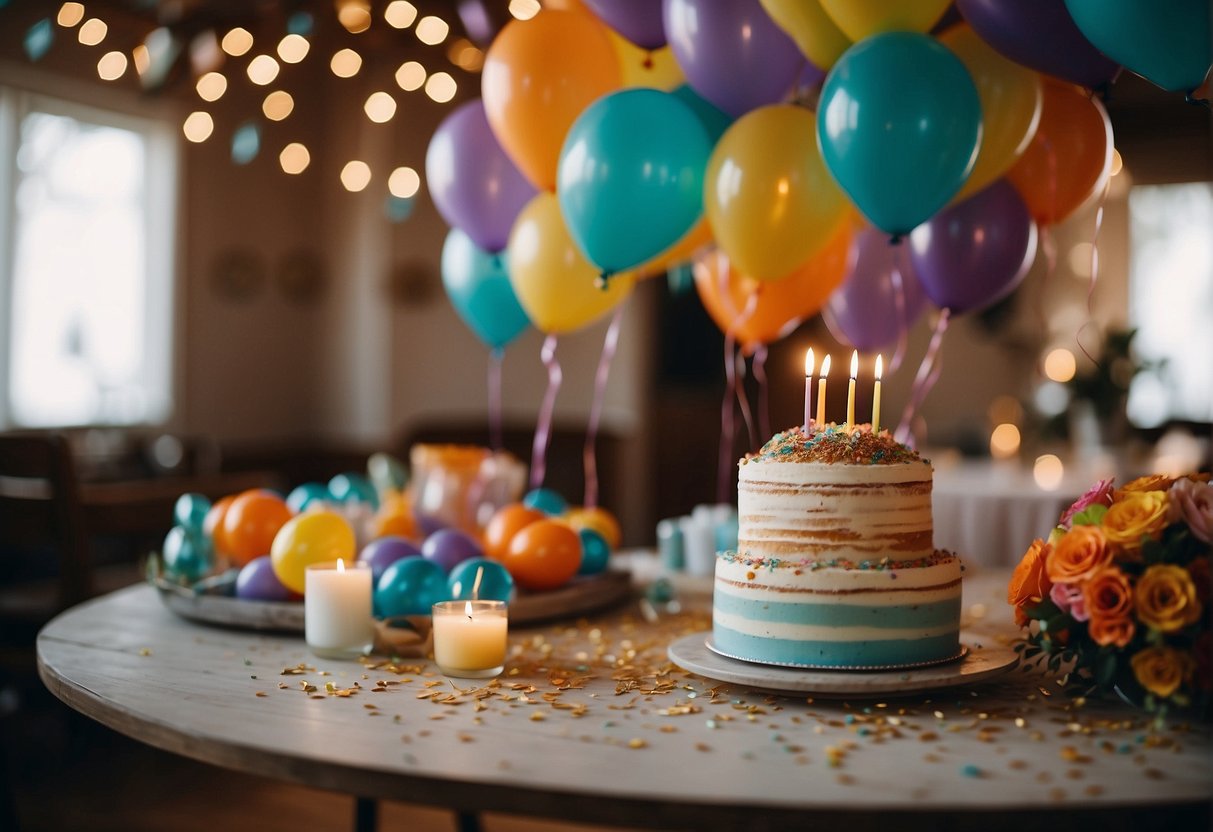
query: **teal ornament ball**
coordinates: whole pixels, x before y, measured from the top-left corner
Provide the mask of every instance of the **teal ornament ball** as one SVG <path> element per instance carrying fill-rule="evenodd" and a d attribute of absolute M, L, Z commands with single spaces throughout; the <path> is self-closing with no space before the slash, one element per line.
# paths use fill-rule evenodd
<path fill-rule="evenodd" d="M 330 500 L 331 496 L 327 487 L 321 483 L 309 482 L 296 487 L 289 494 L 286 498 L 286 504 L 293 514 L 301 514 L 314 504 L 323 503 Z"/>
<path fill-rule="evenodd" d="M 210 500 L 202 494 L 192 493 L 185 493 L 178 498 L 174 506 L 174 519 L 176 524 L 194 533 L 199 534 L 203 532 L 204 520 L 212 505 Z"/>
<path fill-rule="evenodd" d="M 448 597 L 453 600 L 471 600 L 475 597 L 482 600 L 510 601 L 514 590 L 514 581 L 508 570 L 500 563 L 484 558 L 474 558 L 462 562 L 453 569 L 448 578 Z M 477 572 L 482 570 L 478 592 L 474 597 L 473 595 Z"/>
<path fill-rule="evenodd" d="M 605 538 L 599 532 L 586 528 L 578 532 L 582 546 L 582 557 L 578 575 L 593 575 L 603 572 L 607 567 L 610 554 L 610 547 Z"/>
<path fill-rule="evenodd" d="M 550 517 L 560 516 L 568 512 L 568 503 L 562 496 L 553 490 L 545 488 L 538 488 L 527 493 L 524 497 L 522 502 L 527 507 L 541 512 Z"/>
<path fill-rule="evenodd" d="M 345 473 L 334 476 L 328 483 L 328 491 L 332 499 L 337 502 L 345 504 L 359 502 L 369 504 L 372 508 L 377 510 L 379 506 L 378 494 L 368 478 L 358 473 Z"/>
<path fill-rule="evenodd" d="M 374 607 L 375 615 L 382 618 L 413 615 L 430 615 L 433 604 L 448 599 L 447 578 L 442 569 L 433 563 L 420 557 L 408 557 L 391 564 L 382 574 L 374 592 Z"/>
<path fill-rule="evenodd" d="M 209 539 L 204 534 L 193 532 L 181 526 L 174 526 L 165 538 L 162 554 L 165 573 L 171 579 L 192 583 L 201 579 L 212 569 L 214 562 L 213 549 Z"/>

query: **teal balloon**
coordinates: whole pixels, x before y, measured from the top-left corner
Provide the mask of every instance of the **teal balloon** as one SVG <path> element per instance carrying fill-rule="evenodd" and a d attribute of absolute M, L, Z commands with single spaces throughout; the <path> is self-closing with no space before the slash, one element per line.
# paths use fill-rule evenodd
<path fill-rule="evenodd" d="M 522 501 L 525 507 L 541 512 L 550 517 L 555 517 L 565 514 L 568 510 L 568 503 L 566 499 L 554 490 L 546 488 L 537 488 L 525 494 Z"/>
<path fill-rule="evenodd" d="M 402 490 L 408 483 L 408 472 L 406 467 L 399 459 L 392 455 L 384 452 L 376 452 L 369 457 L 367 467 L 368 476 L 376 489 L 381 492 L 389 490 Z"/>
<path fill-rule="evenodd" d="M 202 494 L 194 493 L 185 493 L 178 498 L 174 506 L 174 519 L 176 524 L 185 528 L 191 532 L 202 535 L 205 518 L 212 505 L 210 500 Z"/>
<path fill-rule="evenodd" d="M 578 531 L 582 546 L 582 557 L 578 575 L 593 575 L 604 571 L 608 565 L 610 553 L 610 547 L 605 538 L 599 533 L 591 529 L 585 528 Z"/>
<path fill-rule="evenodd" d="M 1065 0 L 1065 6 L 1084 37 L 1109 58 L 1166 90 L 1190 93 L 1201 85 L 1213 61 L 1213 9 L 1208 0 Z"/>
<path fill-rule="evenodd" d="M 699 119 L 708 134 L 710 143 L 714 146 L 735 119 L 700 96 L 689 86 L 685 84 L 674 89 L 671 93 L 689 107 Z"/>
<path fill-rule="evenodd" d="M 557 196 L 569 233 L 588 260 L 607 274 L 626 270 L 653 258 L 681 239 L 701 217 L 703 179 L 712 144 L 699 116 L 676 95 L 649 88 L 631 88 L 602 97 L 586 109 L 571 126 L 561 150 L 557 173 Z"/>
<path fill-rule="evenodd" d="M 322 483 L 309 482 L 296 487 L 287 495 L 286 500 L 287 507 L 295 514 L 301 513 L 308 509 L 312 504 L 327 502 L 331 497 L 328 487 Z"/>
<path fill-rule="evenodd" d="M 444 287 L 458 315 L 480 340 L 493 349 L 503 349 L 525 330 L 529 321 L 512 288 L 506 268 L 505 253 L 492 254 L 478 247 L 467 234 L 454 227 L 446 237 L 441 257 L 441 270 Z"/>
<path fill-rule="evenodd" d="M 962 186 L 972 169 L 980 146 L 982 114 L 976 87 L 964 66 L 950 51 L 928 35 L 899 31 L 872 36 L 846 50 L 828 75 L 822 91 L 817 118 L 817 137 L 824 161 L 835 180 L 873 225 L 895 236 L 904 235 L 944 207 Z"/>
<path fill-rule="evenodd" d="M 162 558 L 166 575 L 170 578 L 192 583 L 198 581 L 210 571 L 214 564 L 214 554 L 210 540 L 203 534 L 193 532 L 181 526 L 174 526 L 165 538 L 162 551 Z"/>
<path fill-rule="evenodd" d="M 509 603 L 514 589 L 514 580 L 508 570 L 499 563 L 485 558 L 473 558 L 456 565 L 448 577 L 448 595 L 451 600 L 471 600 L 476 582 L 477 571 L 481 573 L 479 589 L 475 597 L 484 600 L 497 600 Z"/>
<path fill-rule="evenodd" d="M 374 509 L 378 509 L 379 505 L 378 495 L 374 487 L 366 477 L 356 473 L 345 473 L 334 476 L 329 482 L 327 489 L 332 499 L 342 504 L 357 502 L 367 503 Z"/>
<path fill-rule="evenodd" d="M 380 577 L 372 597 L 375 616 L 388 618 L 411 615 L 429 615 L 433 604 L 448 599 L 447 575 L 438 565 L 420 557 L 407 557 L 390 564 Z"/>

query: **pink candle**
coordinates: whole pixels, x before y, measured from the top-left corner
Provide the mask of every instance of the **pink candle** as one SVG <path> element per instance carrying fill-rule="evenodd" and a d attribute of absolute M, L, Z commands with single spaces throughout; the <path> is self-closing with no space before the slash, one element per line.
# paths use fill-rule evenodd
<path fill-rule="evenodd" d="M 805 361 L 804 423 L 803 430 L 806 436 L 809 434 L 811 419 L 811 378 L 813 371 L 815 362 L 813 349 L 809 348 L 806 354 Z"/>

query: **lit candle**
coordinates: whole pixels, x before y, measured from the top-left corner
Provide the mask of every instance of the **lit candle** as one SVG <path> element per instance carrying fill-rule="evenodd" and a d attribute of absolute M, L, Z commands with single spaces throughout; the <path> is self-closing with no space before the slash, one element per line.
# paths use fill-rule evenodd
<path fill-rule="evenodd" d="M 508 623 L 506 602 L 487 600 L 438 602 L 432 606 L 433 625 L 432 630 L 435 662 L 445 675 L 460 678 L 494 678 L 503 671 L 506 652 Z"/>
<path fill-rule="evenodd" d="M 882 356 L 878 354 L 875 364 L 875 378 L 873 396 L 872 425 L 872 431 L 874 435 L 879 432 L 881 397 Z"/>
<path fill-rule="evenodd" d="M 374 640 L 374 626 L 372 614 L 372 570 L 366 563 L 357 563 L 348 568 L 340 558 L 336 563 L 325 563 L 308 566 L 305 572 L 305 640 L 310 650 L 318 656 L 326 658 L 353 658 L 369 652 Z"/>
<path fill-rule="evenodd" d="M 825 407 L 826 401 L 827 377 L 830 369 L 831 357 L 827 354 L 822 363 L 819 374 L 816 419 L 819 428 L 825 426 Z"/>
<path fill-rule="evenodd" d="M 811 418 L 811 378 L 815 364 L 813 348 L 809 348 L 806 353 L 805 362 L 804 414 L 804 421 L 803 430 L 806 436 L 809 434 Z"/>
<path fill-rule="evenodd" d="M 846 422 L 846 429 L 848 432 L 852 430 L 854 423 L 855 391 L 858 371 L 858 355 L 857 350 L 853 351 L 850 369 L 850 376 L 848 394 Z"/>

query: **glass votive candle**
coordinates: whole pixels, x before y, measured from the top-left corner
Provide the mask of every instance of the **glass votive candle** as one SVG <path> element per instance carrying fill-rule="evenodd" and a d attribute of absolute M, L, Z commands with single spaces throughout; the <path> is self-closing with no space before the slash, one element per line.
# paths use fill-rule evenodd
<path fill-rule="evenodd" d="M 369 653 L 374 641 L 374 625 L 372 609 L 372 571 L 366 563 L 355 563 L 347 566 L 341 559 L 335 562 L 310 565 L 305 569 L 305 640 L 312 653 L 322 658 L 351 659 Z"/>
<path fill-rule="evenodd" d="M 507 607 L 505 602 L 493 600 L 441 601 L 432 606 L 432 630 L 435 661 L 441 671 L 447 676 L 475 679 L 496 677 L 503 671 L 507 644 Z"/>

